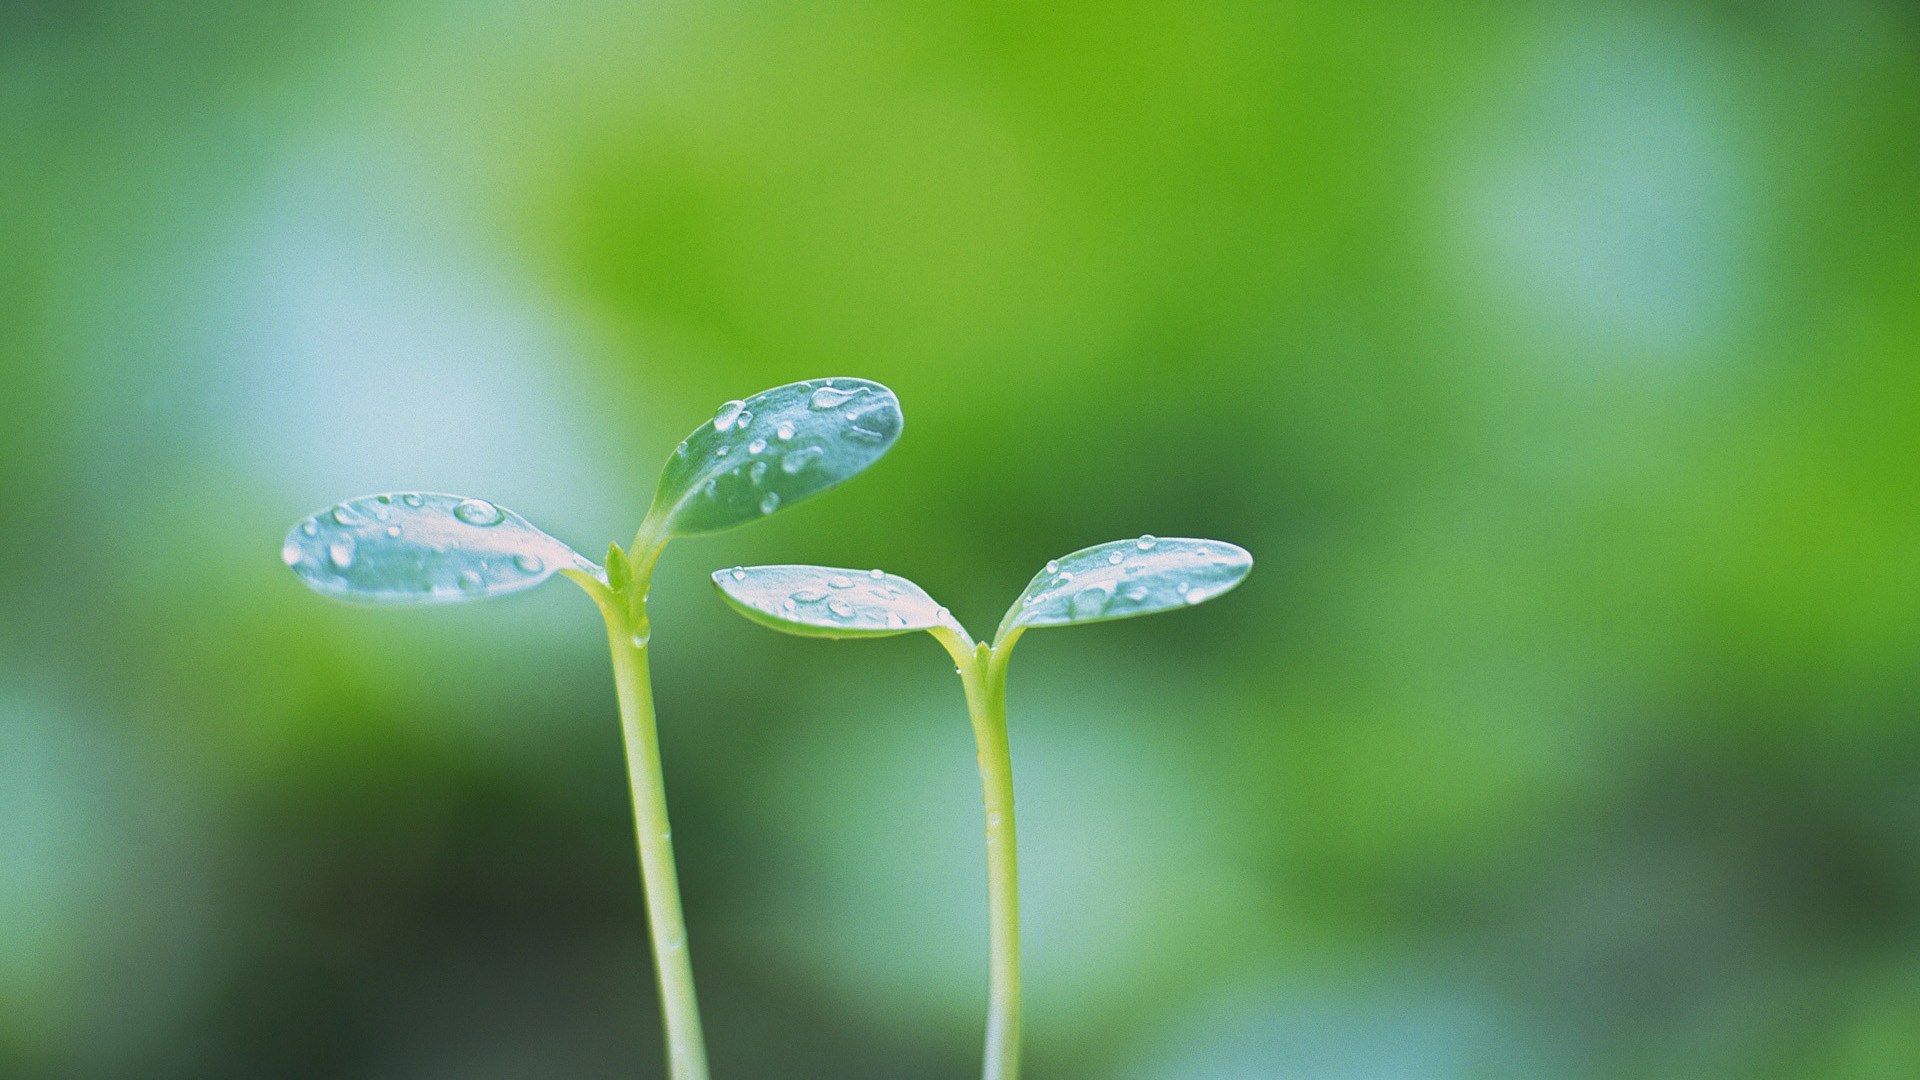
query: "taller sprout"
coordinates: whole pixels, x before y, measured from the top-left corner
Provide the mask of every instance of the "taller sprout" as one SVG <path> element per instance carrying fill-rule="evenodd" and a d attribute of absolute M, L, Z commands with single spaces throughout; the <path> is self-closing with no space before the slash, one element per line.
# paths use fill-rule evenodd
<path fill-rule="evenodd" d="M 977 746 L 986 822 L 990 919 L 990 988 L 984 1059 L 985 1080 L 1016 1080 L 1019 1068 L 1020 996 L 1016 830 L 1006 715 L 1006 671 L 1013 646 L 1027 629 L 1118 619 L 1191 606 L 1219 596 L 1238 585 L 1252 569 L 1252 558 L 1246 550 L 1222 541 L 1144 536 L 1090 547 L 1049 562 L 1008 610 L 991 643 L 976 643 L 956 620 L 913 582 L 881 571 L 807 566 L 746 566 L 716 572 L 712 579 L 728 603 L 750 619 L 789 633 L 822 638 L 880 637 L 915 631 L 929 631 L 952 655 L 961 677 Z"/>
<path fill-rule="evenodd" d="M 511 511 L 485 500 L 425 492 L 396 492 L 347 500 L 304 519 L 290 531 L 282 548 L 283 560 L 311 589 L 342 600 L 383 604 L 427 604 L 465 601 L 528 589 L 559 573 L 579 584 L 596 602 L 606 623 L 622 719 L 640 860 L 672 1080 L 705 1080 L 708 1071 L 672 850 L 647 660 L 650 633 L 647 606 L 652 571 L 667 543 L 675 537 L 712 532 L 757 519 L 833 487 L 865 469 L 891 448 L 903 425 L 898 399 L 885 385 L 860 379 L 834 378 L 788 384 L 724 405 L 674 450 L 662 472 L 650 509 L 628 550 L 611 544 L 604 568 Z"/>

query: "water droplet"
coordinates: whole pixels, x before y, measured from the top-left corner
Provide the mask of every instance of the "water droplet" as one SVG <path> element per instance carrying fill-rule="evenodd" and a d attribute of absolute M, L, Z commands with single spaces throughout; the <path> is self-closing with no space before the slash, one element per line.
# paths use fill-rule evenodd
<path fill-rule="evenodd" d="M 328 548 L 328 560 L 337 571 L 346 571 L 352 567 L 356 558 L 355 544 L 351 536 L 341 536 L 332 541 Z"/>
<path fill-rule="evenodd" d="M 1137 548 L 1142 551 L 1151 550 L 1156 544 L 1156 538 L 1149 534 L 1143 534 L 1136 542 Z"/>
<path fill-rule="evenodd" d="M 391 512 L 383 506 L 377 504 L 372 511 L 373 516 L 376 520 L 384 522 L 390 520 L 391 516 Z"/>
<path fill-rule="evenodd" d="M 854 583 L 851 579 L 843 575 L 836 574 L 829 577 L 827 582 L 830 587 L 837 589 L 844 589 L 851 588 Z"/>
<path fill-rule="evenodd" d="M 807 603 L 817 602 L 825 598 L 827 594 L 822 590 L 808 587 L 797 590 L 791 594 L 791 599 L 798 602 Z"/>
<path fill-rule="evenodd" d="M 824 456 L 825 450 L 817 445 L 794 450 L 783 457 L 781 461 L 781 471 L 788 475 L 797 474 L 816 459 Z"/>
<path fill-rule="evenodd" d="M 310 518 L 301 524 L 300 530 L 303 535 L 310 537 L 315 536 L 318 532 L 318 524 Z"/>
<path fill-rule="evenodd" d="M 717 411 L 712 421 L 714 430 L 720 433 L 725 433 L 734 427 L 745 410 L 744 402 L 736 399 L 727 401 Z"/>
<path fill-rule="evenodd" d="M 757 438 L 750 442 L 748 446 L 748 452 L 752 455 L 757 455 L 763 452 L 768 445 L 766 440 Z"/>
<path fill-rule="evenodd" d="M 402 535 L 402 530 L 401 526 L 395 525 L 389 525 L 385 530 L 385 535 L 391 538 L 397 538 Z"/>
<path fill-rule="evenodd" d="M 887 616 L 887 621 L 890 628 L 899 629 L 906 627 L 906 620 L 897 613 L 890 613 Z"/>
<path fill-rule="evenodd" d="M 1062 571 L 1058 577 L 1058 583 L 1063 584 L 1069 583 L 1074 580 L 1074 576 L 1072 572 L 1068 571 Z"/>
<path fill-rule="evenodd" d="M 777 427 L 775 431 L 775 435 L 777 439 L 783 442 L 792 440 L 796 433 L 796 428 L 791 422 L 782 422 Z"/>
<path fill-rule="evenodd" d="M 513 561 L 516 567 L 524 573 L 533 574 L 541 573 L 545 568 L 545 562 L 539 557 L 529 553 L 515 554 Z"/>
<path fill-rule="evenodd" d="M 948 608 L 942 606 L 937 609 L 936 616 L 939 621 L 944 622 L 950 620 L 950 612 Z"/>
<path fill-rule="evenodd" d="M 862 441 L 875 442 L 885 440 L 888 431 L 896 427 L 891 404 L 882 404 L 861 410 L 851 410 L 844 415 L 848 425 L 846 431 L 847 435 Z"/>
<path fill-rule="evenodd" d="M 815 410 L 822 410 L 834 408 L 867 391 L 866 387 L 862 386 L 850 391 L 838 389 L 828 385 L 814 390 L 809 401 L 810 407 Z"/>
<path fill-rule="evenodd" d="M 743 581 L 747 576 L 746 572 L 742 566 L 736 566 L 729 572 L 732 579 L 736 581 Z"/>
<path fill-rule="evenodd" d="M 423 506 L 423 500 L 418 494 L 407 494 L 402 496 L 403 503 L 408 506 L 417 508 Z"/>
<path fill-rule="evenodd" d="M 1112 551 L 1107 558 L 1107 562 L 1111 565 L 1118 565 L 1123 561 L 1124 557 L 1123 553 L 1119 551 Z"/>
<path fill-rule="evenodd" d="M 1001 823 L 1002 817 L 1001 813 L 997 811 L 991 811 L 987 816 L 987 823 L 989 828 L 997 827 Z"/>
<path fill-rule="evenodd" d="M 1202 588 L 1194 588 L 1185 592 L 1184 597 L 1186 603 L 1190 605 L 1197 604 L 1203 601 L 1206 597 Z"/>
<path fill-rule="evenodd" d="M 650 644 L 650 626 L 633 632 L 630 636 L 630 642 L 636 649 L 644 649 Z"/>
<path fill-rule="evenodd" d="M 473 570 L 465 570 L 458 575 L 457 582 L 459 588 L 464 592 L 473 593 L 481 591 L 485 588 L 484 578 L 477 572 Z"/>
<path fill-rule="evenodd" d="M 688 445 L 683 439 L 676 447 L 673 454 L 677 458 L 686 458 L 688 451 Z"/>
<path fill-rule="evenodd" d="M 1088 618 L 1102 614 L 1106 610 L 1110 597 L 1106 590 L 1096 585 L 1079 591 L 1070 599 L 1069 610 L 1075 618 Z"/>
<path fill-rule="evenodd" d="M 885 578 L 885 574 L 881 569 L 875 568 L 869 571 L 869 577 L 873 579 L 880 580 Z"/>
<path fill-rule="evenodd" d="M 796 611 L 796 605 L 794 599 L 790 598 L 782 602 L 782 609 L 790 613 Z"/>
<path fill-rule="evenodd" d="M 392 504 L 392 496 L 388 494 L 380 494 L 375 497 L 377 502 L 384 505 Z"/>
<path fill-rule="evenodd" d="M 836 599 L 828 603 L 828 610 L 837 617 L 846 618 L 851 617 L 854 609 L 849 603 Z"/>
<path fill-rule="evenodd" d="M 764 460 L 753 462 L 747 474 L 749 481 L 756 485 L 762 483 L 769 469 L 769 463 Z"/>
<path fill-rule="evenodd" d="M 467 499 L 455 506 L 453 513 L 456 518 L 470 525 L 485 527 L 497 525 L 504 520 L 504 513 L 492 503 L 478 499 Z"/>
<path fill-rule="evenodd" d="M 362 518 L 344 503 L 333 508 L 329 515 L 334 524 L 341 526 L 348 527 L 360 524 Z"/>
<path fill-rule="evenodd" d="M 712 498 L 717 497 L 717 478 L 708 478 L 702 486 L 702 493 L 705 497 Z"/>
<path fill-rule="evenodd" d="M 722 446 L 716 447 L 714 452 L 716 457 L 726 457 L 730 452 L 730 447 L 723 445 Z"/>
<path fill-rule="evenodd" d="M 778 508 L 781 502 L 781 498 L 778 493 L 768 492 L 759 505 L 759 509 L 762 514 L 770 514 Z"/>
<path fill-rule="evenodd" d="M 282 554 L 283 562 L 289 567 L 297 567 L 304 559 L 304 553 L 299 544 L 290 539 L 283 545 Z"/>
<path fill-rule="evenodd" d="M 1049 573 L 1057 573 L 1059 570 L 1059 564 L 1057 560 L 1050 560 L 1046 563 L 1045 570 Z"/>
<path fill-rule="evenodd" d="M 1188 582 L 1182 581 L 1177 584 L 1177 591 L 1184 594 L 1189 590 L 1189 586 Z"/>
<path fill-rule="evenodd" d="M 1149 590 L 1143 586 L 1136 585 L 1125 590 L 1124 595 L 1128 600 L 1136 602 L 1142 601 L 1147 597 Z"/>

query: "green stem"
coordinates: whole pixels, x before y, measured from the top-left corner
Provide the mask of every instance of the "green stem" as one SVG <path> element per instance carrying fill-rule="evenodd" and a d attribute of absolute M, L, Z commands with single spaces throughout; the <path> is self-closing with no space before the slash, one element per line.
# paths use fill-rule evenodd
<path fill-rule="evenodd" d="M 960 665 L 976 742 L 986 821 L 990 931 L 990 985 L 983 1072 L 984 1080 L 1018 1080 L 1021 1030 L 1020 1001 L 1018 882 L 1015 806 L 1005 704 L 1006 670 L 1004 659 L 982 642 Z"/>
<path fill-rule="evenodd" d="M 640 862 L 665 1033 L 670 1080 L 707 1080 L 708 1070 L 673 854 L 647 657 L 646 582 L 643 577 L 632 584 L 632 599 L 609 596 L 600 606 L 606 622 L 622 721 Z"/>

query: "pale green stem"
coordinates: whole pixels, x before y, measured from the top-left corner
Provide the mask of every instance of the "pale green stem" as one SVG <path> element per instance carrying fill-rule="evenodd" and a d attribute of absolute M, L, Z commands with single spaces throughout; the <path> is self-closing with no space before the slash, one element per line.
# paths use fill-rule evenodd
<path fill-rule="evenodd" d="M 983 1072 L 984 1080 L 1018 1080 L 1021 1032 L 1020 1003 L 1018 880 L 1014 794 L 1005 707 L 1006 666 L 1004 650 L 999 656 L 983 642 L 968 655 L 950 643 L 960 667 L 975 737 L 985 810 L 990 928 L 990 983 Z"/>
<path fill-rule="evenodd" d="M 707 1080 L 708 1071 L 674 859 L 647 658 L 646 579 L 635 581 L 631 598 L 595 595 L 606 621 L 623 729 L 640 862 L 665 1033 L 669 1080 Z"/>

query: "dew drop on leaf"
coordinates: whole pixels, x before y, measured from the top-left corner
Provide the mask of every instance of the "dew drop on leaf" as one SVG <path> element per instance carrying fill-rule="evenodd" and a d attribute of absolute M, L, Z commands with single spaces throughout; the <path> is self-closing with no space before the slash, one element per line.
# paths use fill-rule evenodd
<path fill-rule="evenodd" d="M 869 571 L 869 577 L 878 580 L 884 579 L 885 575 L 883 571 L 877 567 Z"/>
<path fill-rule="evenodd" d="M 1049 573 L 1058 573 L 1060 566 L 1058 560 L 1050 560 L 1046 563 L 1045 570 Z"/>
<path fill-rule="evenodd" d="M 795 426 L 789 422 L 782 422 L 777 427 L 775 433 L 776 438 L 782 442 L 789 441 L 794 438 L 796 431 Z"/>
<path fill-rule="evenodd" d="M 759 504 L 761 514 L 771 514 L 780 506 L 781 498 L 777 492 L 768 492 Z"/>
<path fill-rule="evenodd" d="M 747 576 L 746 572 L 743 566 L 736 566 L 729 572 L 734 581 L 743 581 Z"/>
<path fill-rule="evenodd" d="M 331 542 L 328 548 L 328 560 L 336 570 L 345 571 L 352 567 L 356 558 L 355 544 L 350 536 L 342 536 Z"/>
<path fill-rule="evenodd" d="M 757 455 L 763 452 L 768 445 L 765 439 L 756 438 L 748 444 L 748 451 L 750 455 Z"/>
<path fill-rule="evenodd" d="M 816 459 L 824 456 L 825 452 L 823 448 L 816 446 L 797 449 L 786 455 L 781 461 L 781 469 L 784 474 L 793 475 L 800 472 Z"/>
<path fill-rule="evenodd" d="M 844 601 L 837 599 L 829 602 L 828 610 L 836 616 L 843 618 L 851 617 L 854 610 L 851 605 Z"/>
<path fill-rule="evenodd" d="M 848 576 L 835 574 L 829 577 L 828 582 L 829 586 L 836 589 L 847 589 L 852 587 L 854 583 Z"/>
<path fill-rule="evenodd" d="M 409 507 L 418 508 L 424 504 L 421 495 L 409 493 L 402 496 L 402 502 Z"/>
<path fill-rule="evenodd" d="M 739 420 L 745 409 L 744 401 L 736 399 L 727 401 L 717 411 L 712 421 L 714 430 L 721 433 L 731 430 Z"/>
<path fill-rule="evenodd" d="M 1141 536 L 1136 542 L 1136 547 L 1142 551 L 1147 551 L 1152 549 L 1156 543 L 1156 538 L 1149 534 Z"/>
<path fill-rule="evenodd" d="M 1109 554 L 1106 561 L 1111 565 L 1118 565 L 1124 560 L 1124 554 L 1118 551 L 1114 551 Z"/>
<path fill-rule="evenodd" d="M 1106 610 L 1111 595 L 1104 589 L 1098 586 L 1090 586 L 1080 590 L 1070 600 L 1070 611 L 1076 618 L 1089 618 L 1099 615 Z"/>
<path fill-rule="evenodd" d="M 316 535 L 318 531 L 318 524 L 314 521 L 310 519 L 303 522 L 300 527 L 301 534 L 311 537 Z"/>
<path fill-rule="evenodd" d="M 458 587 L 463 591 L 471 593 L 482 591 L 485 586 L 484 578 L 475 570 L 464 570 L 458 575 L 457 580 Z"/>
<path fill-rule="evenodd" d="M 542 572 L 545 568 L 545 563 L 540 557 L 527 553 L 515 554 L 513 561 L 516 567 L 524 573 L 535 574 Z"/>
<path fill-rule="evenodd" d="M 809 399 L 809 406 L 815 410 L 831 409 L 843 404 L 860 394 L 867 392 L 864 386 L 851 391 L 841 390 L 828 385 L 815 389 Z"/>
<path fill-rule="evenodd" d="M 754 462 L 748 471 L 748 480 L 756 485 L 763 483 L 769 469 L 768 461 L 762 460 Z"/>
<path fill-rule="evenodd" d="M 804 588 L 791 593 L 791 599 L 798 602 L 807 603 L 818 602 L 826 597 L 826 593 L 821 590 L 810 588 Z"/>
<path fill-rule="evenodd" d="M 482 527 L 496 526 L 504 520 L 504 514 L 497 506 L 485 500 L 477 499 L 466 499 L 455 506 L 453 512 L 455 517 L 466 524 Z"/>

